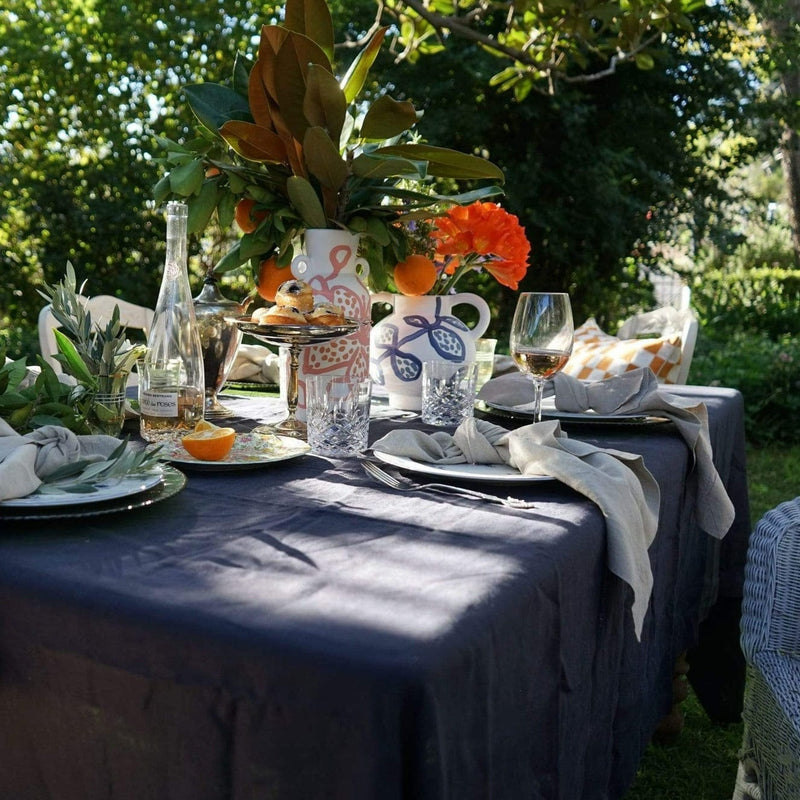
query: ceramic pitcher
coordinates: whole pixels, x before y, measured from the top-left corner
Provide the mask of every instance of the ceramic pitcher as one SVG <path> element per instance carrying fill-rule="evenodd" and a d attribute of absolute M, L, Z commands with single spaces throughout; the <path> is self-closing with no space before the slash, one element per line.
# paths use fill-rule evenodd
<path fill-rule="evenodd" d="M 490 323 L 491 317 L 488 305 L 481 297 L 471 293 L 463 293 L 448 295 L 426 295 L 413 297 L 383 292 L 373 296 L 373 303 L 382 302 L 392 305 L 393 312 L 372 327 L 370 349 L 370 374 L 374 384 L 384 386 L 388 393 L 390 405 L 398 409 L 421 410 L 421 383 L 422 363 L 427 360 L 449 360 L 459 364 L 475 359 L 475 341 L 483 335 Z M 452 313 L 452 309 L 460 305 L 474 306 L 480 317 L 474 328 L 470 328 Z"/>
<path fill-rule="evenodd" d="M 346 231 L 335 229 L 310 229 L 304 235 L 304 254 L 296 256 L 292 261 L 291 270 L 294 277 L 310 284 L 317 301 L 328 301 L 341 307 L 346 317 L 364 324 L 356 332 L 323 344 L 305 347 L 301 353 L 298 376 L 298 418 L 305 419 L 306 394 L 305 389 L 305 376 L 319 374 L 367 376 L 369 372 L 369 357 L 371 298 L 365 282 L 370 269 L 366 260 L 358 256 L 358 237 Z"/>

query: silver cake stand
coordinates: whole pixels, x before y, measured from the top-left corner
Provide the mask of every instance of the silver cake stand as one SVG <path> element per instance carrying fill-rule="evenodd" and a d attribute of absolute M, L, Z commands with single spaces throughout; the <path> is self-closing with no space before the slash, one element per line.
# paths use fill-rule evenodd
<path fill-rule="evenodd" d="M 250 335 L 269 344 L 288 347 L 290 356 L 287 392 L 288 415 L 285 419 L 273 425 L 266 425 L 255 428 L 253 432 L 261 434 L 276 434 L 304 439 L 306 435 L 306 424 L 296 417 L 298 398 L 298 381 L 299 359 L 301 351 L 306 346 L 320 344 L 353 333 L 360 327 L 360 322 L 348 321 L 340 325 L 323 326 L 319 325 L 259 324 L 251 321 L 249 317 L 230 317 L 242 333 Z"/>

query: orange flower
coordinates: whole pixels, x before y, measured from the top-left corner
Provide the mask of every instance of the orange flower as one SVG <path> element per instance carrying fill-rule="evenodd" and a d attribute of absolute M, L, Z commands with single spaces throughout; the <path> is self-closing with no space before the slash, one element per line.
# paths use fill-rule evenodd
<path fill-rule="evenodd" d="M 436 220 L 436 227 L 431 233 L 436 242 L 436 255 L 447 262 L 445 269 L 447 274 L 453 274 L 459 264 L 468 262 L 474 266 L 485 268 L 501 284 L 516 290 L 527 270 L 530 245 L 517 217 L 509 213 L 496 204 L 487 202 L 477 202 L 465 207 L 457 206 L 450 209 L 445 216 Z"/>

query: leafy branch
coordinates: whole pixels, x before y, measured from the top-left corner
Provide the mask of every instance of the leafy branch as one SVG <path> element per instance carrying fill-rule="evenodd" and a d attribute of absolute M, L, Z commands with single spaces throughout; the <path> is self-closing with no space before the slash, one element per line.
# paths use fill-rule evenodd
<path fill-rule="evenodd" d="M 51 303 L 53 314 L 63 330 L 54 331 L 59 353 L 54 356 L 69 374 L 86 387 L 96 391 L 99 387 L 99 378 L 127 375 L 145 351 L 145 346 L 132 344 L 125 336 L 126 330 L 120 321 L 118 306 L 114 308 L 111 318 L 104 327 L 94 323 L 81 298 L 82 286 L 78 289 L 75 271 L 71 263 L 67 261 L 65 278 L 54 286 L 47 285 L 39 294 Z"/>

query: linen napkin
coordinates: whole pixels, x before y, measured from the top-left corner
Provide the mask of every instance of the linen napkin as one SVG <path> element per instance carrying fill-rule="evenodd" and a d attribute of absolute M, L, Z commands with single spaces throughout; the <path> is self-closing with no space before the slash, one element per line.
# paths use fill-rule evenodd
<path fill-rule="evenodd" d="M 279 356 L 266 347 L 258 345 L 241 344 L 238 349 L 234 363 L 228 376 L 228 380 L 275 384 L 279 384 L 279 368 L 280 360 Z"/>
<path fill-rule="evenodd" d="M 99 435 L 77 435 L 63 426 L 47 425 L 25 435 L 19 434 L 7 423 L 0 418 L 0 501 L 24 497 L 36 491 L 46 477 L 65 464 L 80 460 L 105 461 L 121 441 L 113 436 Z"/>
<path fill-rule="evenodd" d="M 470 418 L 461 423 L 453 435 L 440 431 L 430 434 L 410 429 L 393 430 L 373 445 L 373 450 L 412 458 L 418 461 L 443 464 L 466 463 L 508 464 L 523 474 L 552 476 L 594 501 L 605 516 L 608 534 L 608 565 L 610 570 L 631 586 L 634 596 L 632 612 L 636 636 L 640 638 L 653 580 L 647 551 L 656 534 L 660 497 L 658 484 L 646 468 L 640 456 L 609 449 L 605 450 L 567 437 L 556 420 L 530 425 L 511 431 L 482 420 Z"/>
<path fill-rule="evenodd" d="M 584 382 L 562 373 L 556 374 L 550 383 L 549 392 L 555 395 L 556 409 L 567 412 L 579 412 L 591 410 L 601 414 L 643 414 L 665 417 L 672 421 L 692 452 L 694 461 L 693 474 L 697 482 L 696 514 L 700 529 L 719 540 L 726 535 L 733 522 L 735 514 L 734 508 L 713 462 L 713 453 L 710 441 L 707 410 L 702 402 L 668 393 L 648 367 L 641 367 L 601 381 Z M 479 395 L 484 400 L 514 407 L 521 411 L 532 409 L 530 380 L 522 373 L 500 377 L 487 383 Z"/>

